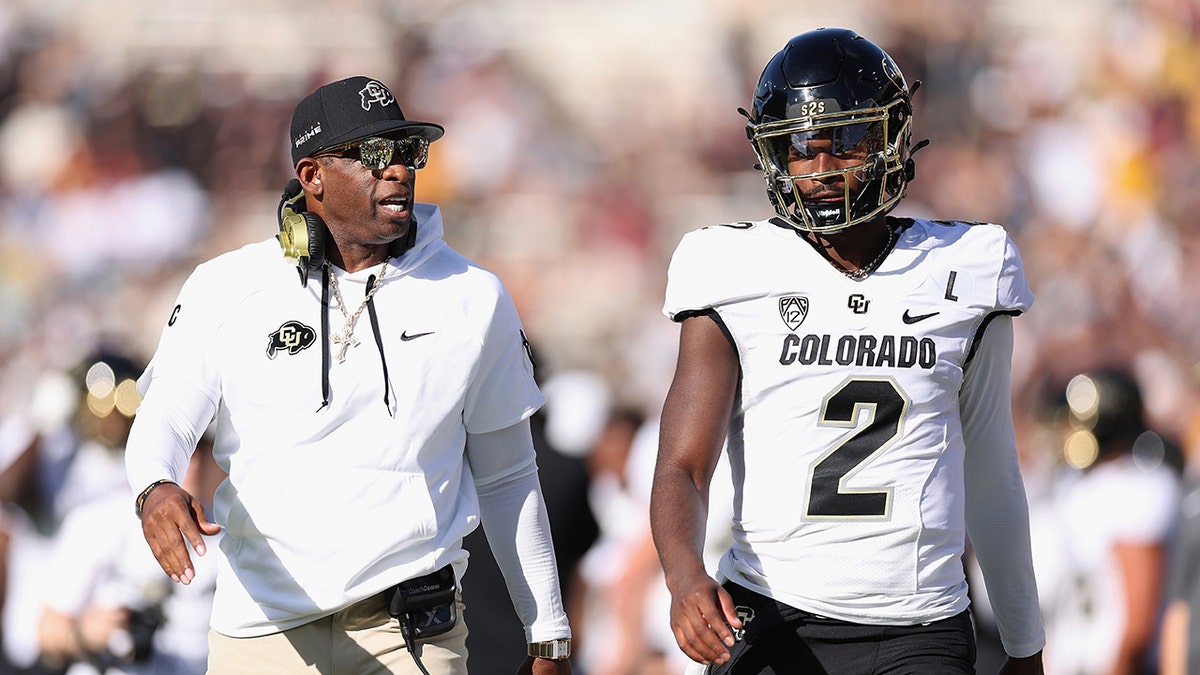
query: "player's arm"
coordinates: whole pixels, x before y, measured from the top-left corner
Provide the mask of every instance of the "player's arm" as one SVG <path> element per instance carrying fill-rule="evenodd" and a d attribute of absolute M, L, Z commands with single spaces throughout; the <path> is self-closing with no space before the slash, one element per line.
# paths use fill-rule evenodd
<path fill-rule="evenodd" d="M 1002 673 L 1041 672 L 1041 653 L 1045 640 L 1032 562 L 1028 507 L 1018 460 L 1011 405 L 1010 372 L 1013 344 L 1012 320 L 1010 316 L 998 315 L 986 324 L 972 359 L 966 366 L 960 399 L 965 447 L 966 526 L 983 574 L 1003 644 L 1010 659 Z"/>
<path fill-rule="evenodd" d="M 1135 673 L 1154 644 L 1162 594 L 1164 570 L 1166 563 L 1166 549 L 1164 542 L 1118 541 L 1114 546 L 1113 554 L 1120 574 L 1126 617 L 1125 626 L 1119 642 L 1112 673 Z"/>
<path fill-rule="evenodd" d="M 549 522 L 540 486 L 530 425 L 527 419 L 508 427 L 487 433 L 468 433 L 466 448 L 480 503 L 481 520 L 490 546 L 504 578 L 515 609 L 525 628 L 527 643 L 547 642 L 572 636 L 562 599 Z M 529 657 L 517 672 L 539 675 L 568 675 L 571 671 L 569 659 L 555 660 Z"/>
<path fill-rule="evenodd" d="M 189 584 L 195 575 L 187 543 L 201 556 L 207 551 L 202 535 L 219 533 L 220 527 L 206 518 L 200 501 L 180 487 L 196 444 L 213 418 L 215 406 L 204 393 L 182 380 L 166 377 L 152 378 L 134 421 L 126 446 L 126 472 L 131 486 L 140 493 L 137 500 L 144 535 L 152 552 L 166 574 L 178 583 Z"/>
<path fill-rule="evenodd" d="M 662 411 L 659 450 L 652 490 L 650 512 L 652 533 L 672 599 L 670 615 L 672 630 L 681 649 L 693 660 L 708 663 L 724 663 L 734 640 L 730 626 L 741 628 L 729 595 L 706 573 L 702 556 L 708 508 L 709 485 L 722 449 L 738 383 L 740 368 L 737 353 L 714 315 L 697 315 L 682 320 L 677 368 Z"/>

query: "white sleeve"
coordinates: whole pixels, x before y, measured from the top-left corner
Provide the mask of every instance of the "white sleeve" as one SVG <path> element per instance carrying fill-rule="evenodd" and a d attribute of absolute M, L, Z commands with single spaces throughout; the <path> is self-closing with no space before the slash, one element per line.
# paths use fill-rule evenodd
<path fill-rule="evenodd" d="M 492 314 L 483 339 L 483 346 L 477 370 L 472 378 L 464 401 L 463 420 L 469 433 L 481 434 L 504 428 L 532 415 L 545 401 L 535 381 L 532 358 L 519 316 L 510 296 L 497 279 L 492 277 L 495 290 L 495 303 L 490 309 Z"/>
<path fill-rule="evenodd" d="M 563 605 L 548 518 L 538 478 L 535 452 L 528 419 L 503 429 L 479 434 L 468 434 L 466 448 L 479 498 L 482 523 L 494 556 L 502 572 L 516 611 L 524 625 L 527 642 L 536 642 L 571 636 L 571 632 Z"/>
<path fill-rule="evenodd" d="M 1032 562 L 1028 507 L 1017 455 L 1011 407 L 1010 372 L 1013 343 L 1012 317 L 995 314 L 983 334 L 965 373 L 960 399 L 963 431 L 967 450 L 965 463 L 966 519 L 968 534 L 980 565 L 1005 651 L 1012 657 L 1030 656 L 1044 647 L 1045 638 Z"/>
<path fill-rule="evenodd" d="M 136 493 L 157 480 L 165 479 L 181 483 L 187 471 L 190 458 L 198 441 L 212 420 L 215 413 L 215 405 L 204 393 L 186 381 L 173 377 L 155 377 L 150 382 L 143 400 L 136 414 L 126 445 L 125 457 L 126 473 L 129 484 Z"/>

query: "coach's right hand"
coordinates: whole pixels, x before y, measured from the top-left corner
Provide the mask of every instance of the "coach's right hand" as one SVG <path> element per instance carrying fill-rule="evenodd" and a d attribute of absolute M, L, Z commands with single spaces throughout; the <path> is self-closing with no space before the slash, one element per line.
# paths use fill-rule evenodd
<path fill-rule="evenodd" d="M 142 508 L 142 527 L 144 536 L 153 554 L 166 574 L 174 581 L 186 585 L 196 576 L 187 545 L 188 541 L 199 556 L 207 553 L 203 535 L 214 535 L 220 532 L 220 526 L 208 520 L 199 501 L 176 483 L 164 483 L 153 490 L 146 498 Z"/>

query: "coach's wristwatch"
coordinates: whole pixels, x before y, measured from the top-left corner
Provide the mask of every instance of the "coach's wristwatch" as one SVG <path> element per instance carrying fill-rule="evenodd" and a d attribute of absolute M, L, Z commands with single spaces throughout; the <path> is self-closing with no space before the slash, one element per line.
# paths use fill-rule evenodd
<path fill-rule="evenodd" d="M 527 656 L 552 660 L 564 660 L 569 658 L 571 654 L 571 638 L 559 638 L 553 640 L 531 643 L 528 646 Z"/>

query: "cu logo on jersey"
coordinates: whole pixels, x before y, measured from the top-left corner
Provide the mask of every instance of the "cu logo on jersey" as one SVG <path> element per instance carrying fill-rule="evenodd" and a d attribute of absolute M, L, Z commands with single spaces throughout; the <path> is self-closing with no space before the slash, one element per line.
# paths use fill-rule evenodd
<path fill-rule="evenodd" d="M 870 301 L 866 299 L 864 295 L 860 294 L 853 294 L 848 297 L 848 308 L 850 308 L 854 314 L 863 314 L 867 313 Z"/>
<path fill-rule="evenodd" d="M 797 330 L 806 318 L 809 308 L 809 298 L 801 296 L 788 296 L 779 298 L 779 309 L 782 320 L 789 329 L 793 331 Z"/>
<path fill-rule="evenodd" d="M 384 85 L 377 81 L 371 81 L 360 91 L 361 103 L 361 107 L 365 110 L 369 111 L 374 103 L 378 102 L 383 107 L 385 107 L 393 102 L 394 98 L 391 93 Z"/>
<path fill-rule="evenodd" d="M 316 330 L 297 321 L 288 321 L 269 336 L 269 343 L 266 351 L 269 358 L 274 359 L 275 355 L 280 351 L 286 350 L 289 354 L 294 355 L 315 343 Z"/>

